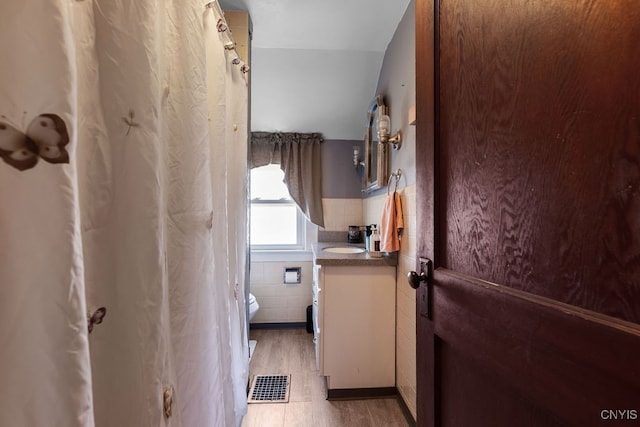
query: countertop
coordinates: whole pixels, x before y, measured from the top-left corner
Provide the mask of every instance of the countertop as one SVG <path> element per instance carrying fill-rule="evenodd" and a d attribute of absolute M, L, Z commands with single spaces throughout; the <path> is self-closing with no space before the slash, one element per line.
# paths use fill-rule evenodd
<path fill-rule="evenodd" d="M 397 252 L 386 254 L 385 252 L 381 258 L 375 258 L 370 256 L 368 252 L 352 254 L 340 254 L 323 251 L 322 249 L 329 247 L 335 247 L 352 246 L 364 248 L 364 244 L 350 244 L 332 241 L 330 242 L 319 242 L 313 245 L 314 262 L 319 265 L 330 266 L 346 266 L 355 265 L 378 266 L 397 266 Z"/>

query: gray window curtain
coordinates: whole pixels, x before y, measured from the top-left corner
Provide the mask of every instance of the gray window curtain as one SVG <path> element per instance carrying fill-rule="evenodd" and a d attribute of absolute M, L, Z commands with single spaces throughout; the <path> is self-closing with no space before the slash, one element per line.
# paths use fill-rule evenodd
<path fill-rule="evenodd" d="M 270 164 L 279 164 L 284 173 L 284 180 L 292 198 L 307 218 L 313 223 L 324 228 L 324 222 L 322 204 L 321 179 L 321 163 L 320 144 L 324 141 L 319 133 L 283 133 L 251 132 L 251 149 L 250 168 L 264 166 Z"/>

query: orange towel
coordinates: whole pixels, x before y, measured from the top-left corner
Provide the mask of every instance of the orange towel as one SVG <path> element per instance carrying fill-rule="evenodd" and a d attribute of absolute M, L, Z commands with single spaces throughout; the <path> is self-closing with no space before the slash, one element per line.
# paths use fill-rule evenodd
<path fill-rule="evenodd" d="M 381 239 L 381 251 L 388 252 L 400 251 L 400 241 L 404 227 L 402 206 L 400 196 L 396 191 L 392 195 L 388 196 L 383 209 L 380 227 Z"/>

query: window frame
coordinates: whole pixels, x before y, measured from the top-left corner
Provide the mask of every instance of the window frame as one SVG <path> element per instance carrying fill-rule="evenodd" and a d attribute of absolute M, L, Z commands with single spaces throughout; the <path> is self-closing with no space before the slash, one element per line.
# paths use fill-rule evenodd
<path fill-rule="evenodd" d="M 251 207 L 249 221 L 249 226 L 251 229 L 251 217 L 253 214 L 253 205 L 269 205 L 273 206 L 282 205 L 289 205 L 295 207 L 296 217 L 296 243 L 292 244 L 252 244 L 249 238 L 249 244 L 251 252 L 279 252 L 304 251 L 306 248 L 306 218 L 290 195 L 286 198 L 275 199 L 255 197 L 250 193 L 250 203 Z M 250 229 L 250 235 L 254 234 Z M 251 175 L 252 170 L 249 171 Z M 286 184 L 284 184 L 286 189 Z"/>
<path fill-rule="evenodd" d="M 305 246 L 305 239 L 306 231 L 305 223 L 306 219 L 295 202 L 291 199 L 272 200 L 266 199 L 252 199 L 251 202 L 252 207 L 257 204 L 264 205 L 286 205 L 294 207 L 296 212 L 296 244 L 250 244 L 252 251 L 289 251 L 304 250 Z"/>

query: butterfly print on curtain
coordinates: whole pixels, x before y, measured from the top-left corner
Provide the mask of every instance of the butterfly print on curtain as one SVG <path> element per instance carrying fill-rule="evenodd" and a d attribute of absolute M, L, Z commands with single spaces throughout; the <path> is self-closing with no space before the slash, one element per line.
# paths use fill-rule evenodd
<path fill-rule="evenodd" d="M 106 314 L 106 308 L 104 307 L 99 307 L 93 314 L 89 313 L 87 317 L 88 317 L 88 331 L 90 334 L 93 330 L 94 325 L 101 324 Z"/>
<path fill-rule="evenodd" d="M 65 147 L 69 142 L 69 136 L 65 122 L 56 114 L 41 114 L 32 120 L 24 133 L 9 123 L 4 116 L 0 116 L 0 157 L 8 164 L 21 171 L 32 168 L 37 164 L 39 157 L 52 164 L 63 163 L 69 163 L 69 155 Z"/>

